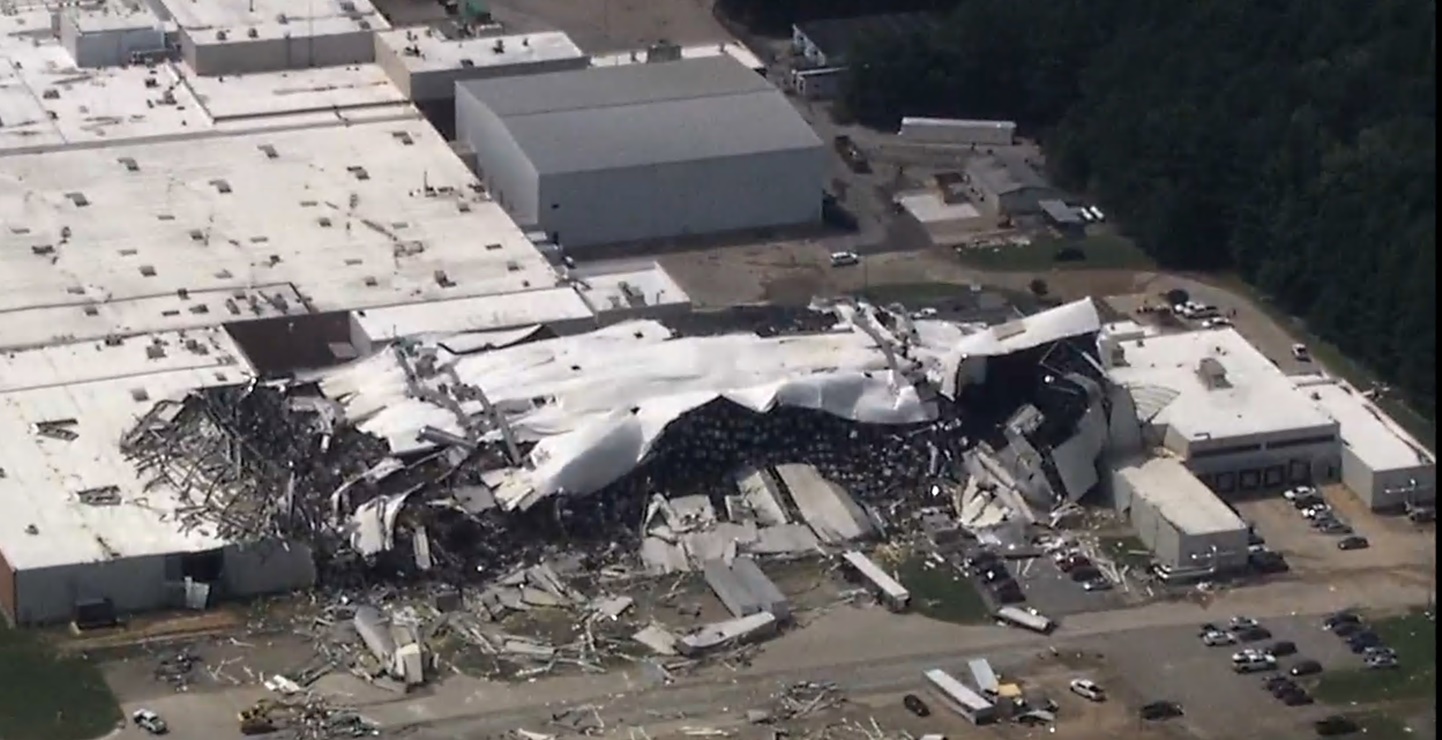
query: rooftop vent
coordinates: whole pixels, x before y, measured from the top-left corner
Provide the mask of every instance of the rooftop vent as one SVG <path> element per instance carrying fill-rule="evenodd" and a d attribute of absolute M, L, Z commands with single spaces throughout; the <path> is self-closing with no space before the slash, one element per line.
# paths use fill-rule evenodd
<path fill-rule="evenodd" d="M 1211 390 L 1231 387 L 1225 367 L 1215 358 L 1208 357 L 1199 361 L 1197 369 L 1198 375 L 1204 386 Z"/>
<path fill-rule="evenodd" d="M 228 37 L 227 31 L 223 30 L 219 30 L 216 34 L 216 41 L 226 41 Z"/>
<path fill-rule="evenodd" d="M 230 184 L 225 179 L 214 179 L 209 182 L 221 194 L 228 194 L 232 192 Z"/>
<path fill-rule="evenodd" d="M 128 172 L 138 172 L 140 169 L 136 160 L 131 157 L 122 157 L 117 160 Z"/>
<path fill-rule="evenodd" d="M 84 207 L 89 205 L 90 203 L 86 197 L 82 192 L 71 192 L 66 194 L 66 196 L 76 207 Z"/>
<path fill-rule="evenodd" d="M 247 37 L 253 39 L 257 39 L 259 35 L 258 30 L 252 27 L 247 29 L 246 33 Z"/>
<path fill-rule="evenodd" d="M 500 54 L 505 52 L 505 46 L 504 39 L 497 38 L 492 48 L 494 53 Z"/>
<path fill-rule="evenodd" d="M 469 58 L 461 58 L 459 61 L 460 66 L 464 68 L 471 68 L 475 66 L 475 64 L 473 60 Z"/>
<path fill-rule="evenodd" d="M 259 145 L 258 149 L 265 154 L 268 159 L 278 159 L 278 152 L 273 145 L 269 144 Z"/>

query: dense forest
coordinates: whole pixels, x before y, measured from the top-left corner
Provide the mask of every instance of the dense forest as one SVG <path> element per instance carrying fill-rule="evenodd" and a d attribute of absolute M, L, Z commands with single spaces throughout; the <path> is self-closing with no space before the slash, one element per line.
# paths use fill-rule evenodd
<path fill-rule="evenodd" d="M 1015 119 L 1043 141 L 1052 175 L 1064 186 L 1092 194 L 1157 261 L 1174 270 L 1234 271 L 1337 347 L 1406 392 L 1424 414 L 1435 419 L 1436 264 L 1435 259 L 1436 18 L 1434 0 L 1192 0 L 958 0 L 902 5 L 950 9 L 934 33 L 857 49 L 843 105 L 862 122 L 893 130 L 902 114 Z M 813 0 L 723 0 L 777 27 L 784 12 L 810 17 L 821 11 Z M 858 8 L 896 5 L 875 0 L 851 0 Z"/>

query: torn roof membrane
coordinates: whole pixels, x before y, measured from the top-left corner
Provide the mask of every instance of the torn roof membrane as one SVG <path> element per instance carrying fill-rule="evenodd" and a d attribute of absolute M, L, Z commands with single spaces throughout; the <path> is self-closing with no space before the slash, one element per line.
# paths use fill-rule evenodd
<path fill-rule="evenodd" d="M 386 440 L 394 454 L 409 454 L 433 448 L 442 438 L 497 442 L 507 433 L 518 441 L 535 443 L 523 465 L 506 472 L 496 486 L 496 501 L 505 509 L 526 508 L 550 494 L 589 494 L 621 478 L 641 463 L 670 424 L 687 413 L 721 398 L 760 414 L 781 406 L 814 409 L 853 421 L 874 424 L 914 424 L 934 420 L 938 414 L 926 388 L 947 383 L 948 367 L 968 356 L 1009 353 L 1099 329 L 1099 319 L 1091 301 L 1082 301 L 976 334 L 946 322 L 897 320 L 865 305 L 838 305 L 839 324 L 829 332 L 764 338 L 750 333 L 684 338 L 654 320 L 626 322 L 581 335 L 532 342 L 461 356 L 433 347 L 411 345 L 379 354 L 324 375 L 321 390 L 342 404 L 348 419 L 364 431 Z"/>

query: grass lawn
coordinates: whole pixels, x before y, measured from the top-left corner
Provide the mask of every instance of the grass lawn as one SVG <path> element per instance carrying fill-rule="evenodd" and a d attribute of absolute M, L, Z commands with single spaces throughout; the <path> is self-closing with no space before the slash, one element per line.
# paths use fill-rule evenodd
<path fill-rule="evenodd" d="M 11 629 L 0 622 L 0 738 L 7 740 L 85 740 L 111 732 L 122 718 L 119 707 L 95 664 L 82 657 L 59 657 L 36 633 Z"/>
<path fill-rule="evenodd" d="M 912 609 L 915 613 L 940 621 L 962 624 L 986 624 L 992 621 L 990 612 L 974 584 L 948 565 L 940 565 L 930 562 L 922 555 L 915 555 L 897 564 L 896 569 L 900 582 L 911 594 Z"/>
<path fill-rule="evenodd" d="M 1336 705 L 1363 704 L 1424 699 L 1436 696 L 1435 622 L 1419 612 L 1373 621 L 1373 629 L 1383 641 L 1398 652 L 1398 667 L 1390 670 L 1370 670 L 1360 666 L 1324 673 L 1318 680 L 1314 693 L 1319 700 Z"/>
<path fill-rule="evenodd" d="M 1013 245 L 1001 247 L 981 247 L 957 250 L 958 259 L 964 264 L 981 269 L 1005 272 L 1042 272 L 1057 269 L 1152 269 L 1156 264 L 1128 238 L 1112 234 L 1100 234 L 1077 240 L 1064 240 L 1052 238 L 1038 238 L 1027 245 Z M 1072 250 L 1080 258 L 1057 260 L 1060 250 Z"/>

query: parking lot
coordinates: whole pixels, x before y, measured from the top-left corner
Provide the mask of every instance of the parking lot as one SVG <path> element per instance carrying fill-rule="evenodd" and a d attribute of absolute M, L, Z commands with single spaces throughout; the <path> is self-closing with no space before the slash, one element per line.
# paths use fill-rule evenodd
<path fill-rule="evenodd" d="M 1013 564 L 1012 570 L 1027 600 L 1028 605 L 1049 616 L 1056 618 L 1082 613 L 1102 611 L 1120 608 L 1126 605 L 1126 594 L 1115 583 L 1110 591 L 1087 591 L 1068 574 L 1063 572 L 1050 558 L 1043 557 L 1021 563 Z"/>
<path fill-rule="evenodd" d="M 1402 517 L 1378 516 L 1367 510 L 1355 496 L 1338 485 L 1322 488 L 1322 495 L 1340 520 L 1347 523 L 1355 533 L 1368 539 L 1369 548 L 1342 552 L 1337 546 L 1340 536 L 1324 534 L 1313 528 L 1305 517 L 1290 503 L 1278 496 L 1240 502 L 1235 506 L 1242 518 L 1252 523 L 1270 548 L 1283 553 L 1297 576 L 1310 580 L 1325 580 L 1329 577 L 1370 572 L 1401 579 L 1427 577 L 1435 564 L 1434 537 L 1431 529 L 1418 527 Z"/>
<path fill-rule="evenodd" d="M 1088 641 L 1083 644 L 1101 654 L 1106 665 L 1104 680 L 1122 683 L 1142 701 L 1164 699 L 1181 703 L 1186 714 L 1181 720 L 1197 737 L 1221 740 L 1271 739 L 1309 735 L 1306 724 L 1338 710 L 1319 704 L 1289 708 L 1263 688 L 1264 677 L 1272 673 L 1237 674 L 1232 670 L 1230 656 L 1243 646 L 1206 647 L 1198 637 L 1200 624 L 1193 627 L 1145 629 Z M 1360 660 L 1341 639 L 1322 629 L 1318 619 L 1285 618 L 1262 621 L 1273 637 L 1253 644 L 1260 648 L 1280 639 L 1296 643 L 1299 653 L 1278 660 L 1283 671 L 1303 659 L 1317 660 L 1327 670 L 1358 667 Z M 1214 621 L 1224 624 L 1232 615 L 1218 614 Z"/>

